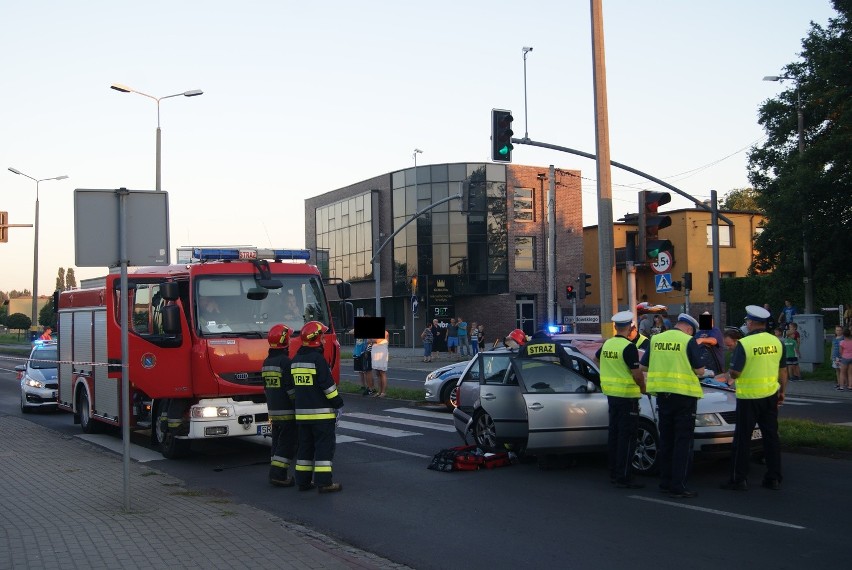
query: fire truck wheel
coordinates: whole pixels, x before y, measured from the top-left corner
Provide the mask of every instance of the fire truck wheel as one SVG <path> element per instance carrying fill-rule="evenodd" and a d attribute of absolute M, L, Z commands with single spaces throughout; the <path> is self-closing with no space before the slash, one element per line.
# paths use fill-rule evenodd
<path fill-rule="evenodd" d="M 160 410 L 168 408 L 168 401 L 162 401 L 157 407 L 155 416 L 154 425 L 152 432 L 163 456 L 168 459 L 175 459 L 184 457 L 190 453 L 190 441 L 176 438 L 165 429 L 163 428 L 162 424 L 159 420 Z"/>
<path fill-rule="evenodd" d="M 91 419 L 91 408 L 89 398 L 87 392 L 84 390 L 80 390 L 78 397 L 77 406 L 82 431 L 87 434 L 98 433 L 98 422 Z"/>

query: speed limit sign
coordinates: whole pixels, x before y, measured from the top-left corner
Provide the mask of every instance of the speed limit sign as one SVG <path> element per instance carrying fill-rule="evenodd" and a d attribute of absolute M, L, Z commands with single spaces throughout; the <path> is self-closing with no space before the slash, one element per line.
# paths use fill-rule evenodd
<path fill-rule="evenodd" d="M 655 261 L 651 264 L 651 268 L 653 272 L 657 274 L 661 274 L 669 272 L 672 266 L 672 259 L 671 254 L 667 251 L 661 251 Z"/>

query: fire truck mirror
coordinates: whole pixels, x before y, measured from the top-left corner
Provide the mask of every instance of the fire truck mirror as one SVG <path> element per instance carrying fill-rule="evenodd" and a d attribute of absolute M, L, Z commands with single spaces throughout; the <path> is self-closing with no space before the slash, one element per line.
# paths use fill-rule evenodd
<path fill-rule="evenodd" d="M 345 331 L 353 327 L 354 319 L 354 305 L 350 302 L 341 303 L 340 329 Z"/>
<path fill-rule="evenodd" d="M 165 282 L 160 285 L 160 294 L 163 299 L 167 301 L 176 301 L 179 297 L 179 286 L 177 282 L 171 281 L 173 282 Z"/>
<path fill-rule="evenodd" d="M 274 289 L 279 289 L 283 287 L 283 283 L 277 279 L 265 279 L 261 278 L 255 280 L 257 285 L 262 288 L 267 290 Z"/>
<path fill-rule="evenodd" d="M 264 288 L 258 287 L 254 287 L 249 289 L 246 295 L 248 299 L 253 300 L 261 300 L 265 299 L 268 295 L 268 290 Z"/>
<path fill-rule="evenodd" d="M 352 294 L 351 291 L 351 285 L 348 281 L 344 281 L 336 284 L 337 292 L 339 299 L 344 300 L 350 298 Z"/>
<path fill-rule="evenodd" d="M 180 312 L 180 308 L 176 305 L 167 305 L 162 308 L 162 324 L 163 332 L 168 335 L 177 335 L 181 333 Z"/>

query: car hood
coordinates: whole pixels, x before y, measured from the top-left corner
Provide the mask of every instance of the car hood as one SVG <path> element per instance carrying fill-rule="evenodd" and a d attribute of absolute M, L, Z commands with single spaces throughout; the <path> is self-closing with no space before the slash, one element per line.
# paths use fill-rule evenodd
<path fill-rule="evenodd" d="M 54 382 L 58 379 L 57 368 L 34 369 L 30 368 L 26 375 L 35 380 L 43 382 Z"/>
<path fill-rule="evenodd" d="M 703 386 L 704 397 L 698 400 L 698 413 L 719 412 L 734 411 L 736 408 L 736 395 L 735 391 L 718 388 Z"/>
<path fill-rule="evenodd" d="M 461 373 L 468 364 L 469 361 L 465 361 L 459 362 L 444 366 L 432 371 L 429 375 L 434 378 L 449 372 Z"/>

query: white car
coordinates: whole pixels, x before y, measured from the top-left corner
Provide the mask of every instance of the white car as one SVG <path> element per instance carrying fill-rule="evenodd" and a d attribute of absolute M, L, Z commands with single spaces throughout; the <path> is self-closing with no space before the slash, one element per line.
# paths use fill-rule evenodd
<path fill-rule="evenodd" d="M 41 409 L 45 408 L 55 410 L 57 406 L 58 378 L 57 369 L 57 346 L 55 341 L 36 341 L 26 364 L 22 364 L 15 367 L 21 387 L 20 406 L 22 413 L 27 413 L 35 409 Z"/>
<path fill-rule="evenodd" d="M 425 400 L 429 402 L 442 403 L 446 406 L 449 411 L 455 410 L 456 405 L 457 383 L 469 361 L 463 361 L 446 365 L 431 372 L 427 375 L 424 383 L 425 393 Z"/>

